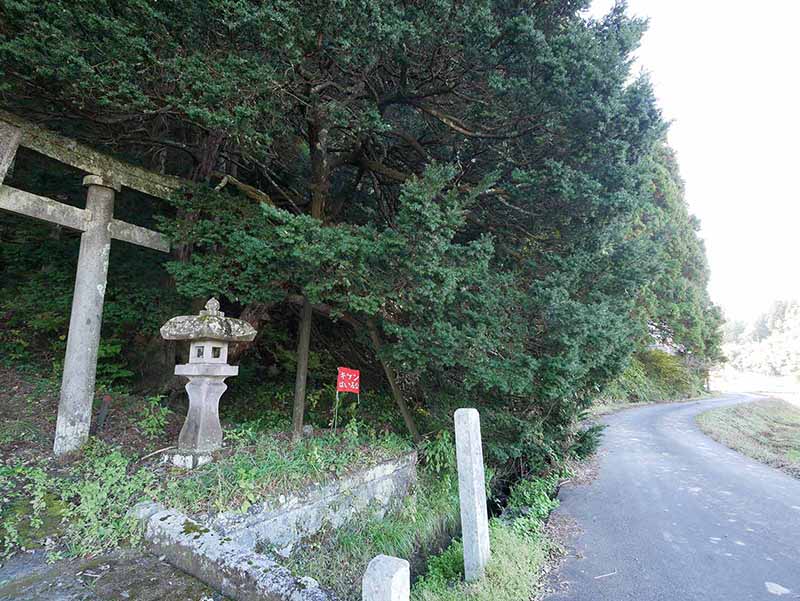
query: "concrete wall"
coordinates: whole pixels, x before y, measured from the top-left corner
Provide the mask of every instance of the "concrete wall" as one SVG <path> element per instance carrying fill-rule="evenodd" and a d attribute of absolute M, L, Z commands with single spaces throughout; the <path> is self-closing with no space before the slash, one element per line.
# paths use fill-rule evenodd
<path fill-rule="evenodd" d="M 336 529 L 367 510 L 381 516 L 400 504 L 416 481 L 417 453 L 410 453 L 399 458 L 388 461 L 325 485 L 313 485 L 298 493 L 277 496 L 252 506 L 247 513 L 229 512 L 219 514 L 207 522 L 210 529 L 245 548 L 265 547 L 284 557 L 289 556 L 296 545 L 326 528 Z"/>

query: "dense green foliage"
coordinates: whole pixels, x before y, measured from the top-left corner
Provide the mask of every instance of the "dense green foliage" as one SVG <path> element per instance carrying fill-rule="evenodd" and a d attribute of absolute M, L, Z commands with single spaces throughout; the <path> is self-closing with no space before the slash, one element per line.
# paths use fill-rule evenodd
<path fill-rule="evenodd" d="M 707 267 L 695 220 L 688 215 L 674 158 L 664 142 L 666 128 L 646 77 L 631 75 L 631 56 L 646 25 L 617 6 L 603 20 L 586 19 L 583 0 L 513 3 L 502 0 L 398 2 L 355 0 L 262 3 L 254 0 L 191 0 L 181 3 L 18 0 L 4 3 L 0 13 L 0 101 L 6 107 L 143 165 L 195 182 L 169 206 L 152 206 L 179 248 L 168 267 L 179 294 L 192 299 L 220 294 L 227 312 L 261 316 L 262 339 L 249 350 L 253 363 L 291 353 L 296 306 L 309 298 L 317 315 L 312 347 L 322 358 L 310 370 L 318 382 L 331 382 L 330 366 L 343 359 L 363 367 L 372 386 L 384 385 L 366 329 L 374 323 L 383 343 L 380 355 L 397 372 L 400 388 L 427 429 L 440 429 L 455 405 L 479 406 L 493 441 L 491 459 L 526 474 L 565 456 L 575 416 L 655 338 L 675 347 L 701 370 L 718 357 L 718 314 L 706 295 Z M 74 244 L 57 255 L 46 298 L 56 320 L 43 327 L 36 304 L 38 260 L 22 259 L 34 239 L 20 220 L 8 220 L 0 235 L 16 244 L 13 257 L 3 244 L 2 310 L 27 298 L 2 336 L 26 341 L 30 328 L 51 340 L 63 334 Z M 126 287 L 106 314 L 107 341 L 153 341 L 155 324 L 128 320 L 133 315 L 155 321 L 173 298 L 164 275 L 128 268 Z M 136 254 L 136 265 L 159 269 L 151 254 Z M 13 181 L 24 188 L 26 172 L 20 164 Z"/>
<path fill-rule="evenodd" d="M 684 399 L 700 395 L 704 390 L 704 383 L 699 374 L 688 366 L 683 357 L 670 354 L 658 349 L 651 349 L 636 353 L 621 374 L 603 391 L 602 398 L 609 401 L 642 402 L 652 402 Z"/>

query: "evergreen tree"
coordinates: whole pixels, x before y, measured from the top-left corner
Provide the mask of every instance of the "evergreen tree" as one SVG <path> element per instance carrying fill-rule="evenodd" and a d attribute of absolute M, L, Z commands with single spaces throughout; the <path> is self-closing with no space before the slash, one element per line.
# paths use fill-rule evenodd
<path fill-rule="evenodd" d="M 129 159 L 198 182 L 198 188 L 176 200 L 177 218 L 164 220 L 164 228 L 187 249 L 170 267 L 181 293 L 191 297 L 220 294 L 253 315 L 281 304 L 308 308 L 377 351 L 408 426 L 414 431 L 404 397 L 413 396 L 419 409 L 435 410 L 439 392 L 456 389 L 462 400 L 502 411 L 511 459 L 531 453 L 540 437 L 524 428 L 561 433 L 599 388 L 619 374 L 631 353 L 655 332 L 704 360 L 717 358 L 719 317 L 706 295 L 707 269 L 695 222 L 687 214 L 673 156 L 662 142 L 666 128 L 646 76 L 631 77 L 632 56 L 646 23 L 627 16 L 621 3 L 600 21 L 583 17 L 586 1 L 429 0 L 425 2 L 194 0 L 179 3 L 16 0 L 3 5 L 0 20 L 1 104 Z"/>

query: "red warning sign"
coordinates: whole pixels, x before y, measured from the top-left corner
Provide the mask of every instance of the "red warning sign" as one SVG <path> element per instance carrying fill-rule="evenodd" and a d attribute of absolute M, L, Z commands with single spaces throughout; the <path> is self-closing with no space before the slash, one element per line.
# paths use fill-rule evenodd
<path fill-rule="evenodd" d="M 337 387 L 336 388 L 337 392 L 348 392 L 358 394 L 360 394 L 360 371 L 344 367 L 338 367 Z"/>

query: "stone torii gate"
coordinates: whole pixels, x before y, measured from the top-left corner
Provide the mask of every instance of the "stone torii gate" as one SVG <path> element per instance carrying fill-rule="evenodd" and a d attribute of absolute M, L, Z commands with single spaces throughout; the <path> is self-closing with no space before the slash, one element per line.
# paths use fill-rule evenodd
<path fill-rule="evenodd" d="M 0 111 L 0 209 L 28 216 L 82 232 L 67 343 L 53 452 L 57 457 L 80 448 L 88 438 L 95 387 L 96 370 L 111 240 L 115 239 L 163 252 L 170 252 L 169 243 L 160 233 L 115 219 L 113 215 L 115 194 L 125 186 L 155 197 L 167 198 L 170 193 L 184 184 L 181 179 L 156 174 L 104 155 L 74 141 L 38 127 L 13 115 Z M 81 209 L 2 184 L 20 145 L 89 173 L 82 181 L 87 190 L 86 209 Z"/>

